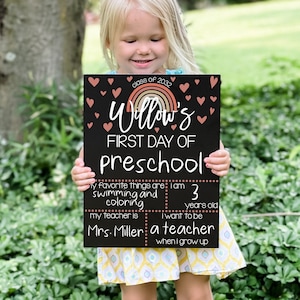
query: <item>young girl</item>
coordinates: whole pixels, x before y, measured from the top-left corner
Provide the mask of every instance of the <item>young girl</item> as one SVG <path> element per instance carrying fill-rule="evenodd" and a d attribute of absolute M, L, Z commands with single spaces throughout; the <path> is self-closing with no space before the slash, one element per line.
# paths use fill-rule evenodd
<path fill-rule="evenodd" d="M 232 272 L 245 266 L 245 262 L 222 210 L 220 208 L 220 226 L 219 249 L 206 249 L 140 248 L 98 248 L 98 278 L 100 284 L 111 283 L 120 283 L 123 300 L 156 300 L 156 283 L 171 280 L 175 281 L 177 300 L 188 300 L 213 299 L 209 279 L 209 275 L 216 275 L 220 278 L 224 278 Z M 105 58 L 113 73 L 122 74 L 165 74 L 200 73 L 193 56 L 191 46 L 187 38 L 186 30 L 181 19 L 180 10 L 176 0 L 102 0 L 100 19 L 101 25 L 101 41 Z M 76 160 L 71 172 L 72 178 L 80 191 L 86 191 L 95 180 L 95 173 L 83 162 L 83 150 L 81 150 L 79 156 Z M 206 165 L 216 176 L 223 176 L 227 174 L 230 164 L 230 155 L 220 142 L 220 149 L 212 153 L 204 159 Z"/>

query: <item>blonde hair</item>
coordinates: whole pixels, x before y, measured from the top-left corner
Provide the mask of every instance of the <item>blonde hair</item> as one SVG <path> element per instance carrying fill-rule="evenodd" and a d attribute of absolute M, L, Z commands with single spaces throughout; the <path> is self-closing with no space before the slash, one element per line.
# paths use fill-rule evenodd
<path fill-rule="evenodd" d="M 191 45 L 187 36 L 187 32 L 182 20 L 180 8 L 176 0 L 101 0 L 100 19 L 100 38 L 104 57 L 108 65 L 112 70 L 116 70 L 118 68 L 117 63 L 114 58 L 114 54 L 112 49 L 108 46 L 120 35 L 125 23 L 126 18 L 130 10 L 137 7 L 142 10 L 156 17 L 160 20 L 166 35 L 167 40 L 169 44 L 170 50 L 168 59 L 164 67 L 168 69 L 173 69 L 182 68 L 185 73 L 199 73 L 199 69 L 196 64 Z"/>

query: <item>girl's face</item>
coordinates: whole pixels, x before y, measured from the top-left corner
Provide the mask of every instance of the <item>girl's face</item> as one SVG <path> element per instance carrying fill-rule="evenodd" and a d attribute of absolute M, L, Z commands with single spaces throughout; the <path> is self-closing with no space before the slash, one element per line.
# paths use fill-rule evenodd
<path fill-rule="evenodd" d="M 129 13 L 126 19 L 124 28 L 111 46 L 117 63 L 119 67 L 117 71 L 118 73 L 139 74 L 143 74 L 164 73 L 165 71 L 163 67 L 167 60 L 169 53 L 169 45 L 165 35 L 165 32 L 159 19 L 150 14 L 138 9 L 132 9 Z"/>

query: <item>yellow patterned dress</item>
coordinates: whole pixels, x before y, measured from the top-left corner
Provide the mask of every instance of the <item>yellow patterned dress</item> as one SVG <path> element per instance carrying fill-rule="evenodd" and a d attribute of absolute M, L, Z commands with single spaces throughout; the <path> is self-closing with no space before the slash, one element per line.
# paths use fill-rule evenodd
<path fill-rule="evenodd" d="M 237 244 L 232 231 L 221 208 L 220 207 L 219 220 L 219 248 L 97 248 L 98 264 L 98 278 L 99 284 L 114 283 L 124 283 L 127 285 L 135 285 L 150 282 L 159 282 L 179 279 L 181 272 L 189 272 L 196 275 L 215 275 L 219 278 L 224 278 L 233 272 L 246 266 L 244 258 Z M 167 74 L 182 74 L 182 70 L 167 70 Z"/>
<path fill-rule="evenodd" d="M 215 275 L 220 278 L 224 278 L 233 272 L 246 266 L 243 256 L 236 242 L 231 229 L 221 208 L 220 209 L 220 217 L 219 248 L 123 248 L 98 248 L 98 276 L 99 284 L 112 283 L 124 283 L 128 285 L 135 285 L 150 282 L 159 282 L 179 279 L 181 272 L 189 272 L 196 275 Z"/>

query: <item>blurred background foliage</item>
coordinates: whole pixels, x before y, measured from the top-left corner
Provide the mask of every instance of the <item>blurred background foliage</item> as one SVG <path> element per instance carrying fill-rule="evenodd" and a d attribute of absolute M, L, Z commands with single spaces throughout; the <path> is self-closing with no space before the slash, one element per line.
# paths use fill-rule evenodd
<path fill-rule="evenodd" d="M 221 180 L 221 203 L 247 262 L 247 267 L 222 280 L 211 278 L 215 300 L 232 299 L 298 299 L 300 294 L 300 140 L 300 63 L 298 53 L 300 28 L 298 16 L 300 5 L 298 0 L 280 1 L 274 0 L 228 6 L 224 5 L 186 12 L 184 16 L 199 63 L 205 71 L 220 73 L 222 77 L 221 137 L 226 147 L 230 148 L 232 162 L 230 174 Z M 82 225 L 82 194 L 77 191 L 70 177 L 70 171 L 82 143 L 82 82 L 59 84 L 51 82 L 47 85 L 38 82 L 22 87 L 22 104 L 17 113 L 26 117 L 22 128 L 23 142 L 1 138 L 0 146 L 0 299 L 103 299 L 120 299 L 120 288 L 115 285 L 99 286 L 97 282 L 96 250 L 83 248 Z M 102 72 L 106 68 L 97 47 L 97 24 L 89 24 L 86 28 L 83 62 L 83 69 L 85 73 Z M 158 284 L 159 300 L 176 299 L 173 283 L 168 282 Z"/>
<path fill-rule="evenodd" d="M 180 6 L 186 10 L 189 10 L 217 5 L 235 4 L 248 3 L 262 1 L 269 1 L 267 0 L 178 0 Z M 86 9 L 89 11 L 97 12 L 98 6 L 99 8 L 99 0 L 88 0 L 86 5 Z"/>

